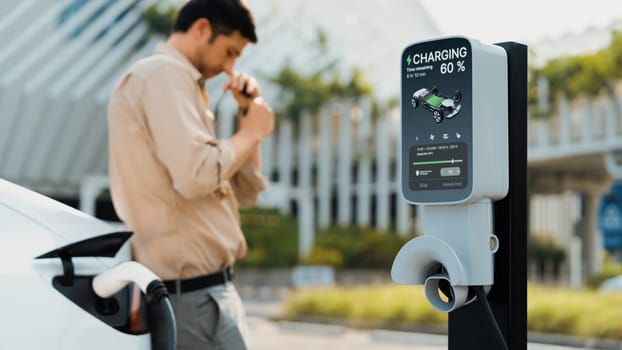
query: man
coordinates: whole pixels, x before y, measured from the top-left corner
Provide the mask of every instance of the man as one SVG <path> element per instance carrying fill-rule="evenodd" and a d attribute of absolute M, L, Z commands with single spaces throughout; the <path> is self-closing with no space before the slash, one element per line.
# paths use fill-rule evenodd
<path fill-rule="evenodd" d="M 155 272 L 166 284 L 177 320 L 179 349 L 248 349 L 247 328 L 240 299 L 231 281 L 233 263 L 245 255 L 247 246 L 239 225 L 238 206 L 246 207 L 255 204 L 258 193 L 265 188 L 266 182 L 260 171 L 260 142 L 273 131 L 274 115 L 262 98 L 255 78 L 234 70 L 234 64 L 248 43 L 257 41 L 253 17 L 243 0 L 191 0 L 182 7 L 168 41 L 159 45 L 152 56 L 139 61 L 131 67 L 112 94 L 108 108 L 110 155 L 109 167 L 111 190 L 114 206 L 120 217 L 135 234 L 131 240 L 134 258 Z M 238 130 L 230 139 L 216 139 L 213 115 L 208 111 L 204 82 L 222 72 L 229 76 L 225 89 L 231 91 L 239 106 Z M 152 322 L 152 340 L 156 349 L 167 344 L 166 329 L 159 330 L 160 322 Z"/>

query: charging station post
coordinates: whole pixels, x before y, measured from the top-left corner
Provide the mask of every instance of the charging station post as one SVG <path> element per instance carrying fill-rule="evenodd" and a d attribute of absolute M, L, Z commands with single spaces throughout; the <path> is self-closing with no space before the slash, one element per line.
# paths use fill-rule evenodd
<path fill-rule="evenodd" d="M 465 37 L 446 37 L 412 44 L 403 51 L 401 67 L 402 87 L 402 129 L 401 133 L 402 193 L 407 202 L 421 206 L 421 235 L 407 242 L 396 255 L 390 274 L 396 283 L 422 285 L 428 301 L 438 310 L 449 313 L 449 349 L 527 349 L 527 283 L 526 279 L 527 205 L 526 183 L 527 163 L 527 46 L 511 42 L 490 45 Z"/>
<path fill-rule="evenodd" d="M 498 236 L 500 246 L 494 258 L 494 284 L 488 295 L 489 303 L 509 349 L 514 350 L 527 349 L 527 179 L 527 46 L 513 42 L 505 42 L 496 44 L 506 50 L 508 62 L 508 96 L 509 106 L 508 110 L 509 170 L 509 191 L 507 197 L 494 203 L 494 232 Z M 449 349 L 496 349 L 497 345 L 484 313 L 476 302 L 449 313 Z"/>

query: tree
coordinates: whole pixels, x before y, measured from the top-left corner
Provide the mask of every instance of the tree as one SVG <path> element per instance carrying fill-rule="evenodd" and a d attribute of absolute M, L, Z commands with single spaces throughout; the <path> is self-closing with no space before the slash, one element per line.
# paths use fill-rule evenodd
<path fill-rule="evenodd" d="M 177 8 L 173 6 L 163 7 L 155 3 L 144 10 L 141 16 L 143 20 L 149 28 L 149 31 L 153 34 L 161 35 L 165 36 L 169 35 L 172 31 L 178 10 Z"/>
<path fill-rule="evenodd" d="M 548 84 L 548 105 L 553 107 L 557 98 L 562 97 L 573 99 L 582 96 L 592 99 L 604 93 L 615 101 L 614 105 L 618 114 L 622 111 L 622 108 L 615 97 L 615 86 L 622 77 L 622 32 L 614 31 L 609 45 L 605 48 L 594 53 L 574 56 L 570 56 L 554 59 L 548 62 L 543 67 L 530 70 L 531 79 L 529 83 L 529 101 L 530 105 L 536 105 L 541 97 L 537 92 L 538 80 L 543 79 Z M 549 115 L 555 109 L 551 108 L 543 114 L 535 114 L 539 116 Z"/>
<path fill-rule="evenodd" d="M 371 86 L 365 79 L 362 71 L 357 68 L 353 69 L 349 79 L 344 82 L 334 70 L 320 69 L 308 75 L 304 75 L 287 63 L 275 76 L 269 80 L 279 86 L 281 93 L 280 99 L 281 103 L 281 107 L 277 110 L 277 114 L 282 118 L 294 120 L 298 118 L 303 111 L 308 111 L 314 113 L 318 111 L 321 106 L 334 99 L 341 98 L 359 99 L 364 96 L 372 96 L 373 90 Z"/>

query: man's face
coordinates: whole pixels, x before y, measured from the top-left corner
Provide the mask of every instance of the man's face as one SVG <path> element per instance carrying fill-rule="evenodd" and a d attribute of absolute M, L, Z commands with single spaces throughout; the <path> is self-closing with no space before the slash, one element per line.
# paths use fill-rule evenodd
<path fill-rule="evenodd" d="M 218 35 L 214 38 L 206 38 L 204 43 L 198 46 L 195 53 L 195 60 L 198 69 L 202 74 L 204 79 L 209 79 L 223 72 L 232 73 L 236 61 L 249 41 L 245 38 L 237 30 L 230 34 L 222 34 Z"/>

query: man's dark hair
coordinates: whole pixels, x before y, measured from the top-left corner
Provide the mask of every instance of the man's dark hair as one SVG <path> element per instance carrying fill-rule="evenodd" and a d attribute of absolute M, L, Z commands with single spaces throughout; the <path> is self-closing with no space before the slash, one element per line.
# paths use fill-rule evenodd
<path fill-rule="evenodd" d="M 181 8 L 179 12 L 173 28 L 173 32 L 186 32 L 198 19 L 205 18 L 209 20 L 212 28 L 212 38 L 209 40 L 213 40 L 220 34 L 230 35 L 237 29 L 243 37 L 253 43 L 257 42 L 254 19 L 246 4 L 241 0 L 190 0 Z"/>

